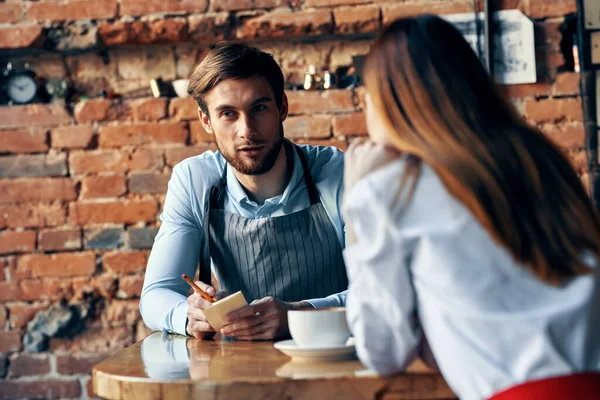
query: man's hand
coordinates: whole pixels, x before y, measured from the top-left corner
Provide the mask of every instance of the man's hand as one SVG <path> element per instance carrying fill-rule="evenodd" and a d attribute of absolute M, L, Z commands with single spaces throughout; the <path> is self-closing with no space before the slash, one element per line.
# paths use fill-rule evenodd
<path fill-rule="evenodd" d="M 209 339 L 213 337 L 215 333 L 213 327 L 209 324 L 204 315 L 203 310 L 211 306 L 211 303 L 194 291 L 187 299 L 188 307 L 187 315 L 188 321 L 186 330 L 187 334 L 199 339 Z M 215 289 L 211 286 L 199 281 L 194 282 L 210 296 L 212 296 L 215 301 L 227 296 L 222 292 L 215 293 Z"/>
<path fill-rule="evenodd" d="M 221 329 L 221 333 L 226 336 L 235 337 L 240 340 L 271 340 L 283 337 L 289 337 L 289 332 L 287 314 L 288 310 L 307 308 L 314 308 L 311 304 L 304 301 L 293 303 L 289 303 L 283 302 L 272 297 L 267 297 L 253 301 L 250 305 L 243 307 L 228 314 L 227 319 L 229 323 Z"/>

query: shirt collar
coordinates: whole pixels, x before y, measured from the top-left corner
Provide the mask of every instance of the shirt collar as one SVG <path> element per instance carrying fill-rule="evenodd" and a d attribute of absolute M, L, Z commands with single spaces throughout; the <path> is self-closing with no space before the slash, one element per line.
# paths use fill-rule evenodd
<path fill-rule="evenodd" d="M 304 172 L 301 161 L 294 145 L 286 139 L 283 139 L 287 142 L 289 142 L 290 146 L 286 146 L 286 151 L 290 151 L 293 152 L 293 171 L 289 182 L 282 194 L 266 200 L 265 203 L 278 204 L 285 206 L 289 200 L 293 191 L 303 178 L 304 176 Z M 225 164 L 227 180 L 227 190 L 230 196 L 232 196 L 236 202 L 240 204 L 245 203 L 257 204 L 250 200 L 236 176 L 232 168 L 229 163 Z"/>

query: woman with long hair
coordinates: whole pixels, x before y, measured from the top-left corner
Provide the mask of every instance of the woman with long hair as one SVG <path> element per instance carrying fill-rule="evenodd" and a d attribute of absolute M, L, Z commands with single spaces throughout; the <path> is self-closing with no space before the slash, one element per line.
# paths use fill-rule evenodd
<path fill-rule="evenodd" d="M 600 276 L 597 262 L 600 258 L 600 218 L 568 160 L 555 145 L 524 121 L 499 91 L 468 44 L 452 25 L 435 16 L 400 19 L 387 27 L 375 41 L 365 63 L 366 113 L 370 142 L 351 145 L 346 153 L 344 211 L 350 240 L 344 255 L 350 281 L 347 303 L 348 320 L 357 341 L 357 352 L 363 363 L 383 374 L 402 372 L 427 343 L 443 376 L 459 398 L 476 399 L 527 394 L 528 398 L 555 398 L 600 395 Z"/>

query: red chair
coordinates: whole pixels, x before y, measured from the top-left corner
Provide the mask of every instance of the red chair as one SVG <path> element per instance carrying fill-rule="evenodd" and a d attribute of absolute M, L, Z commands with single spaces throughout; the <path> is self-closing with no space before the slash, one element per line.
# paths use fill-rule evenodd
<path fill-rule="evenodd" d="M 534 399 L 553 400 L 562 400 L 566 399 L 581 400 L 600 400 L 600 372 L 590 372 L 549 378 L 526 382 L 502 391 L 492 396 L 489 400 L 530 400 Z"/>

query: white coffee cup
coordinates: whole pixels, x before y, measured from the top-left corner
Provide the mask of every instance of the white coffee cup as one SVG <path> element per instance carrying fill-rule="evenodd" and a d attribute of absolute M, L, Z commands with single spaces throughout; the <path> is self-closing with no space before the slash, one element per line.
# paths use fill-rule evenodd
<path fill-rule="evenodd" d="M 187 91 L 188 89 L 189 83 L 189 79 L 178 79 L 180 80 L 176 80 L 172 81 L 172 85 L 177 96 L 181 98 L 188 97 L 189 95 Z"/>
<path fill-rule="evenodd" d="M 288 324 L 291 335 L 297 345 L 301 347 L 316 347 L 338 345 L 345 344 L 350 336 L 350 332 L 346 320 L 346 309 L 343 307 L 336 308 L 292 310 L 288 311 Z"/>

